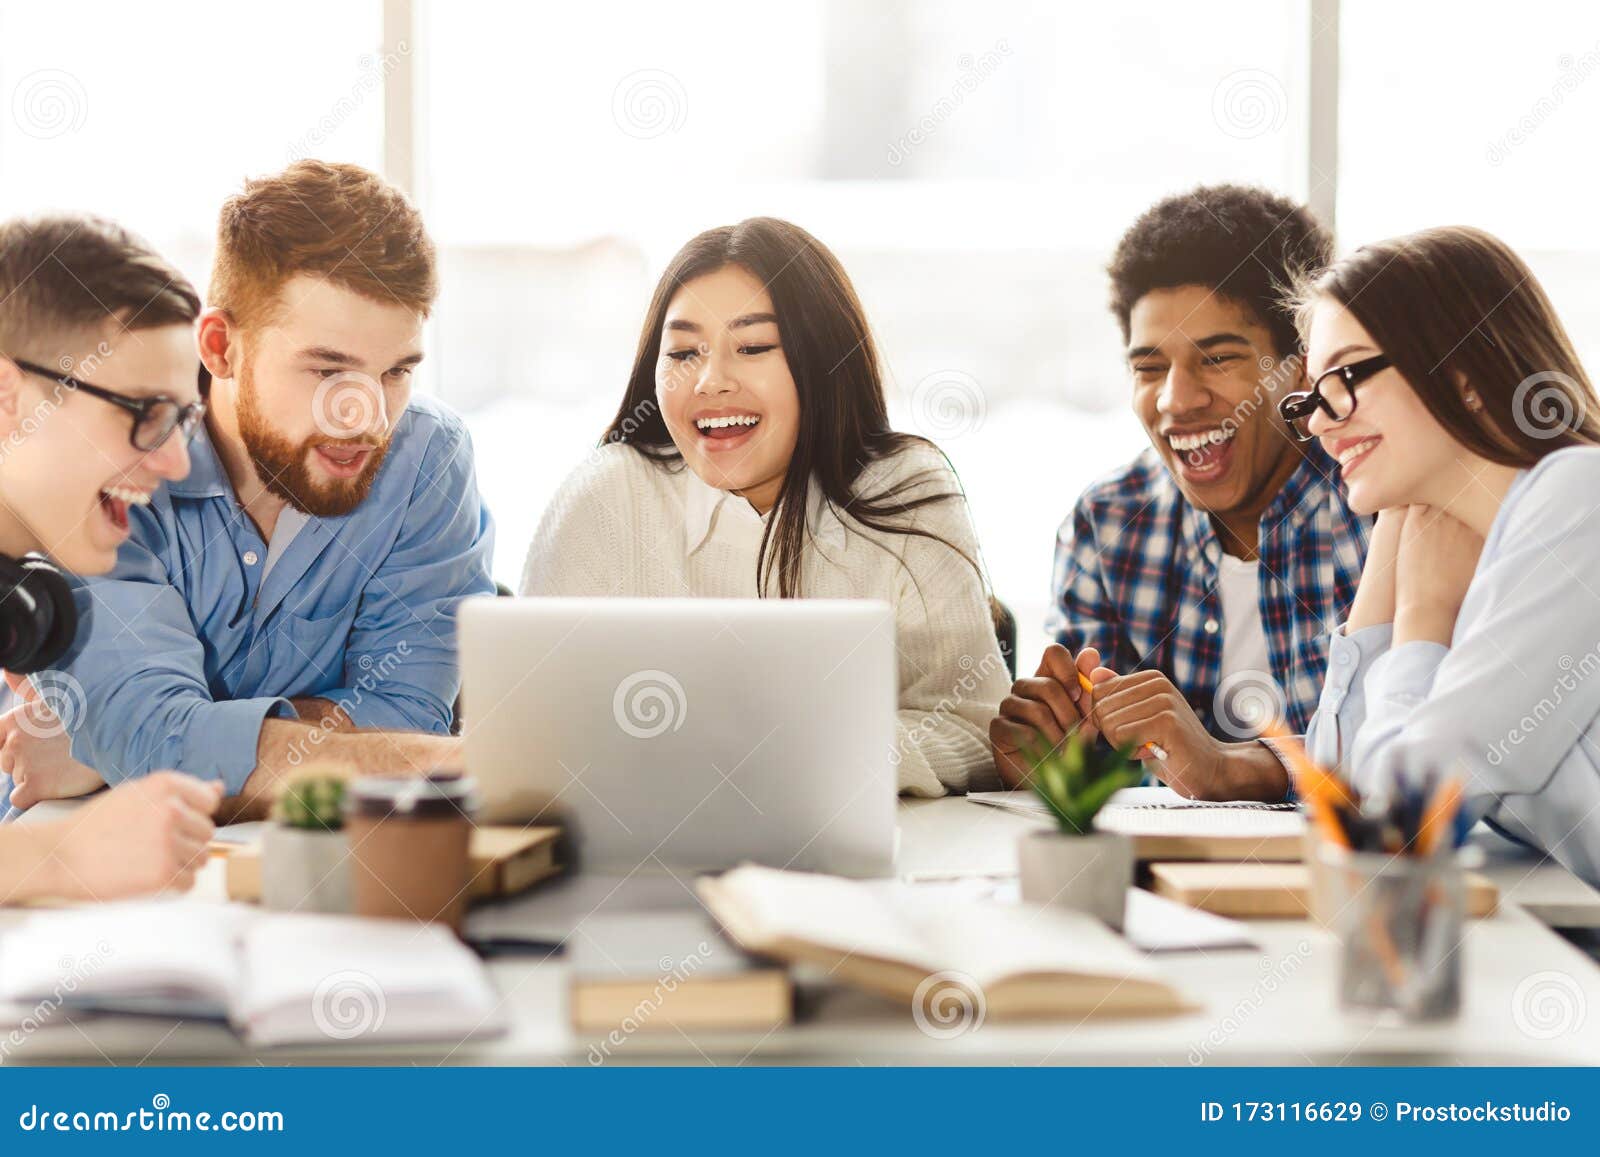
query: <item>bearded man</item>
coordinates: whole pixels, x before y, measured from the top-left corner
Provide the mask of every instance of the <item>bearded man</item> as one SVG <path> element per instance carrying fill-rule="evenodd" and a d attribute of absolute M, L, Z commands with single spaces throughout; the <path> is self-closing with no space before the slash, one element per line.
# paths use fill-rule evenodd
<path fill-rule="evenodd" d="M 25 770 L 30 792 L 13 806 L 73 796 L 168 767 L 223 784 L 234 817 L 262 814 L 285 776 L 310 760 L 351 768 L 423 773 L 460 766 L 459 741 L 450 736 L 458 682 L 454 614 L 462 598 L 491 592 L 492 523 L 477 490 L 470 442 L 459 418 L 431 398 L 412 396 L 412 373 L 422 358 L 422 328 L 438 292 L 435 251 L 416 210 L 399 191 L 360 167 L 303 160 L 274 176 L 249 181 L 222 209 L 208 306 L 196 324 L 200 358 L 209 383 L 205 422 L 188 449 L 193 465 L 186 479 L 155 491 L 123 493 L 130 530 L 110 575 L 90 581 L 78 597 L 93 604 L 88 638 L 59 676 L 75 691 L 58 706 L 62 735 L 37 725 L 13 736 L 12 764 Z"/>

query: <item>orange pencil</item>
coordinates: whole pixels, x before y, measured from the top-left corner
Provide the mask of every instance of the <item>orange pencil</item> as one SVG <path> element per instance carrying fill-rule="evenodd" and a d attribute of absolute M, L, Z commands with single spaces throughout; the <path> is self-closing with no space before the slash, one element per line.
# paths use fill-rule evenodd
<path fill-rule="evenodd" d="M 1276 720 L 1264 728 L 1264 733 L 1287 758 L 1297 792 L 1306 803 L 1314 823 L 1327 841 L 1348 848 L 1349 842 L 1337 815 L 1341 808 L 1356 809 L 1357 802 L 1341 779 L 1318 766 L 1309 758 L 1298 738 L 1292 735 Z"/>
<path fill-rule="evenodd" d="M 1419 853 L 1425 857 L 1434 853 L 1445 833 L 1453 828 L 1455 817 L 1461 802 L 1462 788 L 1459 780 L 1451 778 L 1440 785 L 1426 809 L 1418 831 Z"/>

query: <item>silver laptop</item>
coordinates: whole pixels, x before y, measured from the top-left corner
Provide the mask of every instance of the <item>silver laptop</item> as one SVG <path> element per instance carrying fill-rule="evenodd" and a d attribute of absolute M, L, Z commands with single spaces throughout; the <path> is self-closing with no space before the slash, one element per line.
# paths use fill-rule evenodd
<path fill-rule="evenodd" d="M 884 602 L 842 600 L 485 598 L 466 601 L 459 616 L 467 768 L 481 792 L 480 823 L 560 822 L 568 829 L 564 852 L 579 873 L 612 877 L 719 870 L 744 862 L 854 876 L 893 874 L 896 784 L 891 752 L 895 731 L 897 687 L 892 609 Z"/>

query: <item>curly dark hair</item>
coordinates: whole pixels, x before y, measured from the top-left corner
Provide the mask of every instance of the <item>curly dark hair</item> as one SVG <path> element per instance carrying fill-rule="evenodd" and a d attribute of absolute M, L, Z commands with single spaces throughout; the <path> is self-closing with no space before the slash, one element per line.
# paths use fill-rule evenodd
<path fill-rule="evenodd" d="M 1165 198 L 1144 212 L 1120 240 L 1108 269 L 1111 279 L 1111 308 L 1120 324 L 1125 344 L 1129 338 L 1131 311 L 1140 298 L 1152 290 L 1188 285 L 1204 285 L 1251 310 L 1270 331 L 1279 357 L 1300 353 L 1301 343 L 1288 294 L 1303 277 L 1326 266 L 1332 259 L 1332 236 L 1307 207 L 1263 188 L 1228 184 L 1198 187 L 1189 192 Z"/>

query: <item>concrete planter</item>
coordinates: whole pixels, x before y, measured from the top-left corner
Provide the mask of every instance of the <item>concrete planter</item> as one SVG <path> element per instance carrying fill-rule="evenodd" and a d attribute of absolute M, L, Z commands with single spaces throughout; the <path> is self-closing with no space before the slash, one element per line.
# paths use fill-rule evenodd
<path fill-rule="evenodd" d="M 1019 840 L 1019 880 L 1022 899 L 1027 902 L 1068 908 L 1092 914 L 1117 931 L 1122 930 L 1127 890 L 1134 880 L 1134 854 L 1131 840 L 1121 834 L 1098 832 L 1082 835 L 1071 835 L 1052 830 L 1028 833 Z"/>
<path fill-rule="evenodd" d="M 265 830 L 262 852 L 262 905 L 269 909 L 342 914 L 349 914 L 353 908 L 349 845 L 345 833 L 294 828 L 273 822 Z"/>

